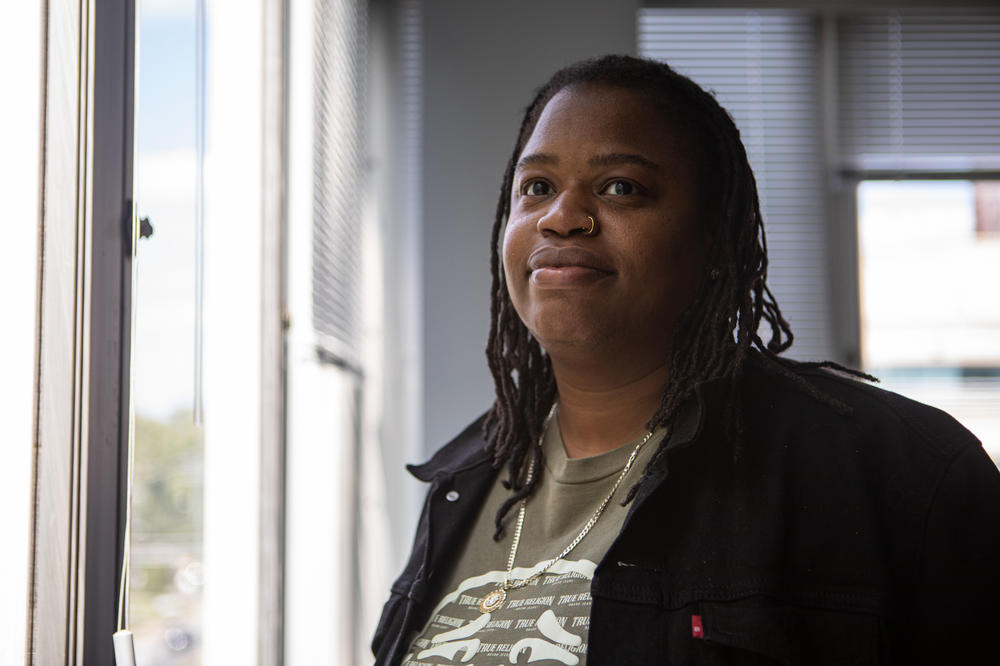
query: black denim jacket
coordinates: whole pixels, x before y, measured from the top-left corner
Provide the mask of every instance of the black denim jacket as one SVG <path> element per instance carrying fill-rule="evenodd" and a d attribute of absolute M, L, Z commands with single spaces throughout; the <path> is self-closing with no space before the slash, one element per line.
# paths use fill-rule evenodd
<path fill-rule="evenodd" d="M 754 356 L 745 364 L 743 388 L 744 438 L 738 454 L 724 433 L 717 385 L 703 385 L 683 412 L 664 446 L 670 447 L 668 470 L 646 479 L 633 502 L 620 533 L 595 571 L 587 663 L 591 666 L 611 664 L 803 664 L 1000 664 L 1000 474 L 975 437 L 943 412 L 825 371 L 800 368 L 798 374 L 853 411 L 846 415 L 815 399 Z M 437 589 L 494 479 L 477 421 L 422 465 L 409 467 L 415 477 L 431 483 L 407 567 L 392 587 L 372 644 L 377 665 L 396 665 L 442 591 Z M 452 490 L 459 492 L 457 502 L 444 498 Z"/>

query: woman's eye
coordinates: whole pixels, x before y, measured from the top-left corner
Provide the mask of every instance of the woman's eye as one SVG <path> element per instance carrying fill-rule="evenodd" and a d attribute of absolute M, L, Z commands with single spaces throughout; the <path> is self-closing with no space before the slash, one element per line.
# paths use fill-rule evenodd
<path fill-rule="evenodd" d="M 615 180 L 606 185 L 602 193 L 607 195 L 618 196 L 628 196 L 636 193 L 637 189 L 635 185 L 629 181 Z"/>
<path fill-rule="evenodd" d="M 524 194 L 531 196 L 541 196 L 551 194 L 551 188 L 549 184 L 543 181 L 530 181 L 524 188 Z"/>

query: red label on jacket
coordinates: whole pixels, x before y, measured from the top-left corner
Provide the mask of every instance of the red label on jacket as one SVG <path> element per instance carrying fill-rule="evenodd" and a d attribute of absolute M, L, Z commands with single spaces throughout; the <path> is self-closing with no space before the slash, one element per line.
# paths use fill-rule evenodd
<path fill-rule="evenodd" d="M 702 619 L 700 615 L 691 615 L 692 638 L 703 638 L 703 632 Z"/>

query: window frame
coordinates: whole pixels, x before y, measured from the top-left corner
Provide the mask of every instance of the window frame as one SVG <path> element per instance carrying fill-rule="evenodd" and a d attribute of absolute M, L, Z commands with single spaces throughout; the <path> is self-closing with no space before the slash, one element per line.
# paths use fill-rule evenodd
<path fill-rule="evenodd" d="M 30 591 L 26 662 L 32 664 L 114 663 L 111 635 L 115 630 L 124 527 L 125 487 L 127 464 L 132 251 L 135 226 L 132 205 L 134 131 L 135 0 L 50 0 L 45 7 L 42 132 L 41 220 L 37 368 L 36 372 Z"/>

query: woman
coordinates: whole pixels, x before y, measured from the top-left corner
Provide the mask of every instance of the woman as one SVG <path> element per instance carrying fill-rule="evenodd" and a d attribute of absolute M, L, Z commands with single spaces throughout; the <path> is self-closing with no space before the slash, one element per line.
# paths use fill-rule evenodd
<path fill-rule="evenodd" d="M 1000 591 L 1000 476 L 973 436 L 943 413 L 830 371 L 833 364 L 798 364 L 777 356 L 791 344 L 791 332 L 765 282 L 767 259 L 754 179 L 735 125 L 713 97 L 663 64 L 611 55 L 562 69 L 540 90 L 525 115 L 502 185 L 493 234 L 491 328 L 487 354 L 498 397 L 489 412 L 412 473 L 431 484 L 409 564 L 393 587 L 373 643 L 377 663 L 724 664 L 955 663 L 982 655 Z M 771 334 L 766 345 L 757 332 L 763 321 Z"/>

